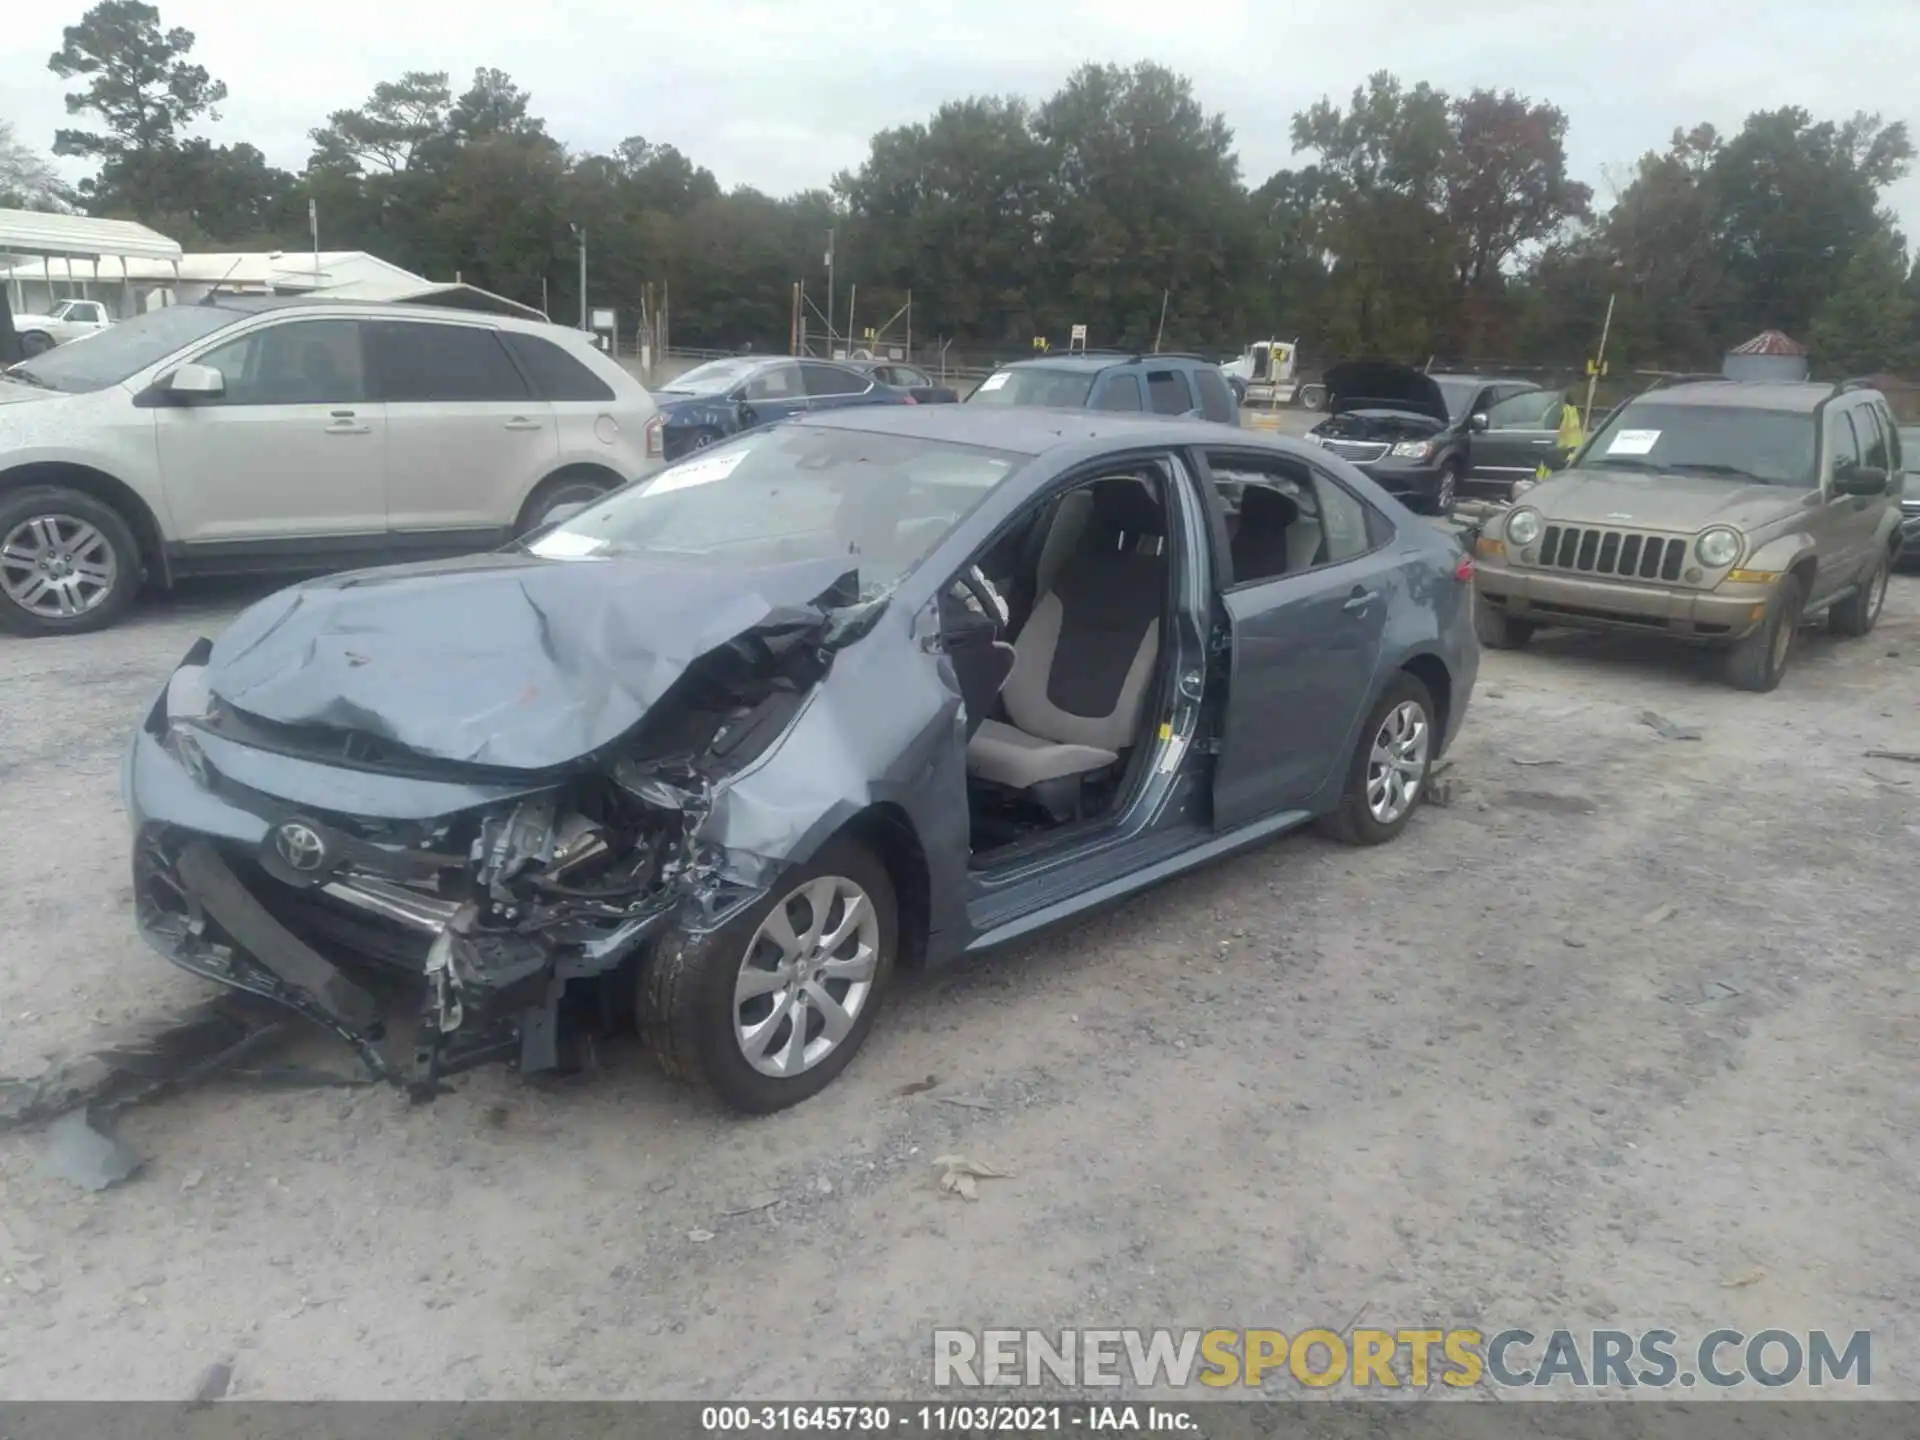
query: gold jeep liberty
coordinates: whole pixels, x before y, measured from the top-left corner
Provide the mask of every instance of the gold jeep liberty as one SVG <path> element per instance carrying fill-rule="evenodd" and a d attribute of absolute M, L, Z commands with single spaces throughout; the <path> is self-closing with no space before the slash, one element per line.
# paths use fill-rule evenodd
<path fill-rule="evenodd" d="M 1517 493 L 1513 508 L 1489 520 L 1477 541 L 1476 629 L 1484 646 L 1517 648 L 1541 626 L 1644 631 L 1694 645 L 1724 647 L 1727 680 L 1740 688 L 1770 692 L 1782 679 L 1800 622 L 1822 612 L 1835 635 L 1864 636 L 1878 618 L 1900 542 L 1902 467 L 1899 435 L 1883 396 L 1859 384 L 1784 383 L 1694 378 L 1653 388 L 1615 410 L 1561 472 Z"/>

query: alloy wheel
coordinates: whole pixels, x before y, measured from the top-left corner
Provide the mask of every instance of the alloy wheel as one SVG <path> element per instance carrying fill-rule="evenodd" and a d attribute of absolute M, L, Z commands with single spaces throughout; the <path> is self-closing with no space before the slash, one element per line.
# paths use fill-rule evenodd
<path fill-rule="evenodd" d="M 1430 728 L 1426 712 L 1417 702 L 1404 700 L 1387 714 L 1374 738 L 1367 769 L 1366 797 L 1369 810 L 1376 823 L 1394 825 L 1412 808 L 1423 786 L 1429 752 Z"/>
<path fill-rule="evenodd" d="M 68 619 L 89 613 L 110 598 L 119 579 L 118 564 L 111 542 L 94 524 L 74 516 L 56 513 L 29 517 L 18 524 L 0 542 L 0 588 L 11 602 L 31 614 L 44 619 Z"/>
<path fill-rule="evenodd" d="M 880 923 L 867 891 L 848 877 L 829 875 L 808 880 L 781 899 L 768 913 L 747 945 L 734 985 L 734 1036 L 744 1057 L 756 1071 L 775 1078 L 790 1079 L 818 1065 L 847 1039 L 870 996 L 879 958 Z"/>

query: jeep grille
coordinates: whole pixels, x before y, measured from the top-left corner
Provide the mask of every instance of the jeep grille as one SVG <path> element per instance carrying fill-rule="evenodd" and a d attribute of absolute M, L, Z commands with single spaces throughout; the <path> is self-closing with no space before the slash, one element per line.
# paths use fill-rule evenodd
<path fill-rule="evenodd" d="M 1588 528 L 1547 525 L 1539 549 L 1540 566 L 1603 575 L 1672 581 L 1679 580 L 1689 546 L 1686 539 Z"/>

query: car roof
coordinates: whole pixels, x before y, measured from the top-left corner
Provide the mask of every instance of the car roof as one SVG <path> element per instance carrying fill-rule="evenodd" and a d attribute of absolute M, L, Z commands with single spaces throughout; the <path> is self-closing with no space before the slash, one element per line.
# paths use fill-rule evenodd
<path fill-rule="evenodd" d="M 438 305 L 406 304 L 378 300 L 308 296 L 279 296 L 240 294 L 214 294 L 192 303 L 197 307 L 210 308 L 245 316 L 291 310 L 371 312 L 400 319 L 479 322 L 507 329 L 543 334 L 558 329 L 576 337 L 582 334 L 576 327 L 493 311 Z"/>
<path fill-rule="evenodd" d="M 1681 383 L 1644 392 L 1632 400 L 1651 399 L 1656 403 L 1711 407 L 1811 413 L 1823 402 L 1839 393 L 1832 384 L 1812 382 L 1743 381 L 1718 380 Z"/>
<path fill-rule="evenodd" d="M 1048 369 L 1085 372 L 1097 372 L 1130 365 L 1161 364 L 1172 367 L 1183 365 L 1214 365 L 1215 363 L 1192 355 L 1094 351 L 1090 352 L 1075 352 L 1020 359 L 998 367 L 1003 370 L 1024 369 Z"/>
<path fill-rule="evenodd" d="M 880 434 L 912 435 L 940 442 L 979 446 L 1033 457 L 1058 448 L 1108 442 L 1121 446 L 1158 440 L 1174 444 L 1209 443 L 1262 444 L 1262 448 L 1285 449 L 1265 443 L 1266 437 L 1232 425 L 1167 416 L 1131 416 L 1124 413 L 1039 407 L 946 405 L 915 407 L 873 406 L 814 412 L 787 422 L 812 427 Z"/>

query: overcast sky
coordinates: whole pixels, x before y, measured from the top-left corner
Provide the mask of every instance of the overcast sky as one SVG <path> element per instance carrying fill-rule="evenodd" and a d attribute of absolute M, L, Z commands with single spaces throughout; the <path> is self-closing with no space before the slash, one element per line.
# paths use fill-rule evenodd
<path fill-rule="evenodd" d="M 409 69 L 449 70 L 457 93 L 477 65 L 499 65 L 528 90 L 553 134 L 575 150 L 605 150 L 631 134 L 675 145 L 727 185 L 746 183 L 777 194 L 826 184 L 837 170 L 859 164 L 875 129 L 925 119 L 943 100 L 986 92 L 1044 98 L 1081 62 L 1156 59 L 1191 77 L 1207 107 L 1223 111 L 1235 131 L 1244 175 L 1254 185 L 1290 162 L 1289 117 L 1327 93 L 1341 101 L 1376 68 L 1453 91 L 1496 86 L 1557 103 L 1570 115 L 1570 164 L 1604 202 L 1643 150 L 1663 147 L 1674 127 L 1706 120 L 1730 132 L 1750 110 L 1796 104 L 1833 119 L 1867 107 L 1920 129 L 1920 4 L 1913 0 L 1852 0 L 1828 15 L 1812 1 L 1609 0 L 1595 7 L 1527 0 L 1461 0 L 1421 7 L 1404 0 L 1221 0 L 1189 5 L 1157 0 L 988 0 L 847 5 L 828 0 L 632 4 L 632 0 L 460 0 L 328 0 L 314 5 L 244 5 L 235 0 L 159 0 L 163 24 L 196 32 L 195 57 L 231 88 L 222 123 L 204 128 L 215 141 L 251 140 L 279 165 L 298 170 L 311 150 L 306 133 L 332 109 L 359 104 L 375 83 Z M 0 111 L 23 140 L 45 150 L 62 118 L 65 87 L 45 63 L 87 0 L 15 6 L 0 34 Z M 1908 178 L 1889 196 L 1911 237 L 1920 227 L 1920 178 Z"/>

